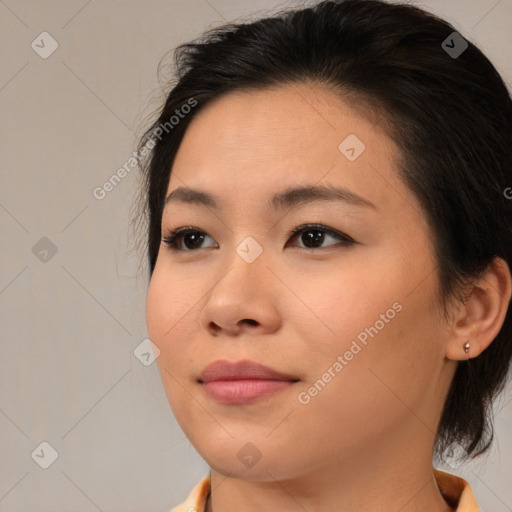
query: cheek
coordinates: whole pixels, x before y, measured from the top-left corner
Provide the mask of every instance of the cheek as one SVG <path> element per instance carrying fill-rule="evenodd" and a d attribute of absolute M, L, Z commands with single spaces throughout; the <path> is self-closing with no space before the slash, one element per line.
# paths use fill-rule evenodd
<path fill-rule="evenodd" d="M 301 403 L 309 402 L 303 407 L 304 423 L 311 417 L 326 420 L 322 427 L 325 439 L 336 440 L 336 432 L 343 432 L 355 442 L 368 442 L 386 435 L 402 422 L 415 421 L 413 416 L 428 417 L 422 413 L 425 393 L 430 394 L 436 366 L 440 360 L 440 355 L 432 346 L 432 334 L 428 328 L 429 320 L 421 317 L 422 308 L 421 300 L 415 302 L 410 299 L 400 301 L 401 308 L 393 309 L 393 313 L 387 313 L 388 324 L 379 318 L 380 313 L 386 314 L 388 303 L 384 300 L 381 307 L 378 301 L 374 302 L 370 311 L 355 318 L 348 313 L 337 318 L 334 328 L 342 335 L 337 338 L 331 336 L 332 343 L 322 356 L 310 355 L 313 365 L 306 383 L 302 388 Z"/>
<path fill-rule="evenodd" d="M 191 332 L 194 327 L 190 325 L 194 316 L 195 307 L 198 307 L 198 298 L 196 293 L 177 278 L 168 275 L 157 265 L 154 271 L 148 288 L 146 300 L 146 320 L 149 337 L 161 352 L 158 362 L 164 361 L 166 365 L 173 363 L 174 367 L 186 355 L 183 347 L 176 351 L 177 340 L 187 339 L 186 332 Z M 169 357 L 172 352 L 173 358 Z"/>
<path fill-rule="evenodd" d="M 358 261 L 349 267 L 342 265 L 333 265 L 307 280 L 295 278 L 293 290 L 300 301 L 297 305 L 295 314 L 301 317 L 300 325 L 305 326 L 305 319 L 309 319 L 311 328 L 321 335 L 327 349 L 330 344 L 336 349 L 342 347 L 367 328 L 374 325 L 380 319 L 380 315 L 389 311 L 388 317 L 396 317 L 396 311 L 392 305 L 403 295 L 400 284 L 404 279 L 390 277 L 397 274 L 397 269 L 378 267 Z M 388 279 L 382 278 L 383 273 Z"/>
<path fill-rule="evenodd" d="M 430 306 L 435 284 L 432 275 L 423 281 L 418 289 L 414 271 L 395 258 L 381 258 L 374 261 L 358 262 L 358 267 L 352 266 L 350 273 L 346 268 L 332 268 L 310 280 L 298 280 L 294 291 L 307 307 L 297 308 L 302 312 L 297 327 L 310 342 L 312 367 L 317 369 L 328 368 L 336 361 L 339 355 L 345 356 L 347 367 L 365 369 L 359 373 L 349 372 L 358 384 L 372 376 L 368 369 L 373 367 L 376 373 L 381 370 L 397 388 L 407 390 L 408 379 L 427 379 L 431 368 L 438 364 L 442 355 L 435 345 L 438 322 Z M 310 374 L 310 378 L 320 377 Z"/>
<path fill-rule="evenodd" d="M 161 351 L 163 349 L 162 340 L 166 330 L 172 327 L 173 323 L 172 305 L 175 301 L 173 296 L 172 289 L 165 286 L 165 284 L 157 267 L 155 267 L 147 292 L 146 303 L 146 321 L 149 335 L 152 342 L 156 344 Z"/>
<path fill-rule="evenodd" d="M 161 352 L 156 361 L 169 404 L 179 422 L 188 407 L 184 401 L 188 395 L 183 393 L 183 387 L 190 377 L 186 372 L 193 360 L 193 353 L 186 349 L 191 346 L 187 341 L 194 328 L 191 324 L 197 299 L 186 287 L 176 285 L 176 280 L 169 277 L 156 265 L 148 288 L 146 300 L 146 321 L 149 337 Z"/>

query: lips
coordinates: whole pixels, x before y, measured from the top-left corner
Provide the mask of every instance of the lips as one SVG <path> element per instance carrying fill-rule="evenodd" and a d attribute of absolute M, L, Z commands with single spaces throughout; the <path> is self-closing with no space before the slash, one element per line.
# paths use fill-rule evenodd
<path fill-rule="evenodd" d="M 294 381 L 299 380 L 292 376 L 278 372 L 270 368 L 248 360 L 245 360 L 233 363 L 223 360 L 219 360 L 207 366 L 203 371 L 199 379 L 200 383 L 211 382 L 221 380 L 235 380 L 256 379 Z"/>
<path fill-rule="evenodd" d="M 299 380 L 291 375 L 283 373 L 251 361 L 245 360 L 233 363 L 223 360 L 213 362 L 205 368 L 198 380 L 209 397 L 221 403 L 226 404 L 240 405 L 254 402 L 271 395 L 292 385 Z"/>

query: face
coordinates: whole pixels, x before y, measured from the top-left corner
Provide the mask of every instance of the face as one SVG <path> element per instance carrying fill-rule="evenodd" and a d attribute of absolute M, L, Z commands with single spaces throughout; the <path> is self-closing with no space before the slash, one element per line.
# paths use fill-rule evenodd
<path fill-rule="evenodd" d="M 147 322 L 150 338 L 160 351 L 157 361 L 167 397 L 179 424 L 203 458 L 216 471 L 242 479 L 292 478 L 354 462 L 381 449 L 383 439 L 388 439 L 394 457 L 400 444 L 409 445 L 411 438 L 428 452 L 448 379 L 443 368 L 445 336 L 438 307 L 436 274 L 430 231 L 418 202 L 398 177 L 396 163 L 400 150 L 373 121 L 358 114 L 334 92 L 304 84 L 293 84 L 270 90 L 228 93 L 197 114 L 187 130 L 172 168 L 167 195 L 184 186 L 214 196 L 215 204 L 176 194 L 167 204 L 162 215 L 162 236 L 182 227 L 194 228 L 169 243 L 162 243 L 147 294 Z M 239 375 L 209 372 L 215 382 L 201 381 L 205 367 L 219 360 L 231 363 L 249 361 L 274 369 L 284 381 L 247 368 Z M 284 194 L 300 187 L 321 187 L 332 195 L 304 191 Z M 336 197 L 332 191 L 345 190 Z"/>

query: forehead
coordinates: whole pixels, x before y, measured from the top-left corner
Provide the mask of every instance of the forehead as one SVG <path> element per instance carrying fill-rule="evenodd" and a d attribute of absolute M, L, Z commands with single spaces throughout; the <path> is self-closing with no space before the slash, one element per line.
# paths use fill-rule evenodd
<path fill-rule="evenodd" d="M 256 197 L 267 198 L 277 191 L 296 185 L 329 184 L 346 188 L 385 208 L 398 207 L 405 195 L 410 208 L 411 194 L 401 182 L 396 171 L 396 160 L 398 149 L 393 141 L 370 119 L 361 115 L 338 94 L 325 88 L 303 84 L 290 84 L 271 89 L 231 92 L 217 99 L 196 114 L 188 127 L 175 159 L 167 193 L 184 186 L 207 190 L 228 201 L 242 203 Z"/>
<path fill-rule="evenodd" d="M 249 159 L 246 155 L 248 150 L 252 150 L 249 158 L 255 162 L 265 161 L 276 156 L 299 160 L 303 155 L 322 154 L 327 150 L 329 155 L 339 157 L 338 144 L 350 133 L 366 139 L 368 144 L 374 147 L 390 141 L 384 133 L 375 133 L 374 124 L 360 115 L 336 94 L 325 87 L 301 84 L 290 84 L 270 89 L 237 91 L 226 94 L 204 107 L 194 118 L 187 129 L 176 160 L 178 161 L 182 152 L 188 152 L 187 157 L 193 157 L 189 150 L 193 149 L 196 157 L 203 158 L 207 152 L 200 149 L 207 148 L 209 155 L 221 158 L 227 152 L 239 162 Z"/>

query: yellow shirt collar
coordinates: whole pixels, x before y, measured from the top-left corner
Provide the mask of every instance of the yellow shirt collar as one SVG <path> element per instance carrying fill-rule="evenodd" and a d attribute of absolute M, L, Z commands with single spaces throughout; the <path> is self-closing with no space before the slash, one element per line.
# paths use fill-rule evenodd
<path fill-rule="evenodd" d="M 446 501 L 458 512 L 482 512 L 475 499 L 471 488 L 468 482 L 461 478 L 434 468 L 434 475 L 439 488 Z M 210 491 L 211 484 L 209 476 L 206 476 L 193 488 L 188 497 L 181 505 L 171 510 L 171 512 L 204 512 L 205 508 L 206 498 Z"/>

